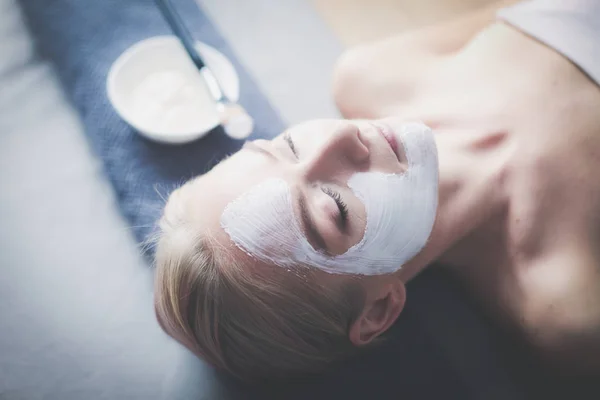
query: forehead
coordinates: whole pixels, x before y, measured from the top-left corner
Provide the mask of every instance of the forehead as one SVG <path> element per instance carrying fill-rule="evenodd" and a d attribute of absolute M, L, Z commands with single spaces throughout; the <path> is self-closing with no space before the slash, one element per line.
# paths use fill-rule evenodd
<path fill-rule="evenodd" d="M 321 142 L 326 140 L 338 129 L 348 123 L 344 120 L 332 119 L 316 119 L 303 122 L 288 129 L 287 131 L 293 135 L 295 139 L 308 140 L 312 142 Z"/>
<path fill-rule="evenodd" d="M 196 226 L 204 232 L 209 232 L 218 238 L 224 233 L 220 226 L 220 218 L 225 208 L 228 204 L 253 187 L 269 178 L 278 177 L 283 178 L 284 172 L 279 168 L 273 168 L 273 161 L 259 153 L 246 150 L 240 150 L 217 165 L 207 173 L 192 180 L 182 187 L 180 195 L 175 197 L 182 201 L 185 212 Z"/>

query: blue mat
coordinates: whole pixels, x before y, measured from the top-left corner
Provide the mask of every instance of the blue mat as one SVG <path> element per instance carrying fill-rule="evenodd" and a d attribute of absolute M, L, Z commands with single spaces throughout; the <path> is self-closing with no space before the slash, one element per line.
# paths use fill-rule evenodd
<path fill-rule="evenodd" d="M 224 156 L 238 149 L 241 143 L 227 138 L 219 127 L 195 143 L 178 146 L 161 145 L 142 138 L 117 116 L 108 100 L 106 92 L 106 79 L 110 66 L 120 54 L 134 43 L 149 37 L 171 33 L 152 0 L 23 0 L 22 5 L 42 56 L 52 60 L 71 100 L 82 118 L 86 133 L 94 150 L 103 161 L 108 176 L 114 186 L 122 212 L 129 222 L 138 241 L 143 242 L 153 230 L 165 201 L 161 197 L 189 178 L 202 173 Z M 254 137 L 269 138 L 281 133 L 284 124 L 241 65 L 227 44 L 193 0 L 173 0 L 196 38 L 218 49 L 231 60 L 240 77 L 240 102 L 255 119 L 256 127 Z"/>

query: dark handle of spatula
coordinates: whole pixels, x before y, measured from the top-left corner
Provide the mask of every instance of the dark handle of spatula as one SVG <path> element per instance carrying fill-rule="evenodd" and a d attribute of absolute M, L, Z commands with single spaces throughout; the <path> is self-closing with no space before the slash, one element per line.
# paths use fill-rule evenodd
<path fill-rule="evenodd" d="M 170 0 L 155 0 L 156 3 L 165 19 L 174 33 L 180 40 L 189 56 L 200 71 L 205 65 L 202 59 L 198 53 L 194 45 L 195 41 L 192 35 L 185 25 L 185 24 Z"/>

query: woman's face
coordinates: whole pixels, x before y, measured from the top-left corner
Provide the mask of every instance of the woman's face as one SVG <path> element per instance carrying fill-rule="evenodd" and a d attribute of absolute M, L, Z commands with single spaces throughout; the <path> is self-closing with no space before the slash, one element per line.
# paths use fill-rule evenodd
<path fill-rule="evenodd" d="M 208 230 L 223 244 L 229 246 L 234 243 L 237 249 L 266 262 L 281 264 L 280 260 L 330 266 L 328 272 L 336 272 L 336 262 L 332 261 L 354 251 L 364 255 L 358 257 L 377 257 L 389 247 L 402 247 L 406 243 L 393 243 L 396 236 L 401 236 L 407 226 L 396 226 L 397 233 L 390 231 L 390 221 L 404 218 L 414 225 L 415 214 L 424 214 L 426 219 L 416 224 L 432 225 L 437 203 L 437 157 L 432 134 L 428 132 L 411 142 L 413 136 L 399 120 L 387 119 L 376 121 L 315 120 L 292 127 L 274 139 L 247 142 L 242 149 L 181 189 L 186 209 L 201 226 Z M 419 228 L 429 235 L 431 227 Z M 414 235 L 409 234 L 408 242 L 414 242 Z M 390 242 L 382 248 L 381 242 Z M 383 254 L 389 259 L 393 254 Z M 406 260 L 399 260 L 397 267 Z"/>

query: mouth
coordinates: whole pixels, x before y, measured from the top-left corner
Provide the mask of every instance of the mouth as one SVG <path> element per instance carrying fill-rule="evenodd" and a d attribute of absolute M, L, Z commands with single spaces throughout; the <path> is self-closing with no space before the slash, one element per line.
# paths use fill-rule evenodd
<path fill-rule="evenodd" d="M 401 143 L 398 143 L 394 131 L 391 127 L 385 124 L 379 121 L 371 123 L 387 142 L 399 161 L 404 163 L 407 159 L 406 158 L 405 150 Z"/>

